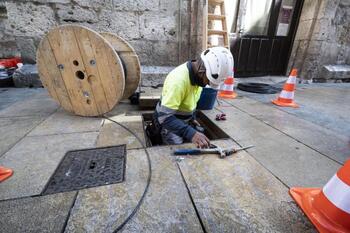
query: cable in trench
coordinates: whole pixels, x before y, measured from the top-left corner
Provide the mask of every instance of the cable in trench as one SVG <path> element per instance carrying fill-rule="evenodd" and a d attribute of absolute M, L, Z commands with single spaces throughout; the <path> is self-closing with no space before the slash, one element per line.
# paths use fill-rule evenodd
<path fill-rule="evenodd" d="M 133 210 L 129 215 L 113 232 L 114 233 L 118 232 L 132 219 L 139 209 L 142 204 L 147 193 L 149 189 L 149 186 L 151 182 L 152 172 L 152 166 L 150 156 L 145 145 L 138 135 L 128 128 L 122 124 L 116 121 L 115 121 L 108 117 L 104 115 L 102 115 L 102 117 L 120 126 L 133 135 L 140 143 L 146 154 L 148 162 L 148 172 L 147 183 L 146 185 L 143 193 L 137 204 Z"/>

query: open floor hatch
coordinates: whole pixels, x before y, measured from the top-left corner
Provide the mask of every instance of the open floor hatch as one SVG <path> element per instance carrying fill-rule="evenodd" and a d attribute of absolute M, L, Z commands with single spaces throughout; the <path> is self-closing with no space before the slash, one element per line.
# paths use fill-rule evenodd
<path fill-rule="evenodd" d="M 231 138 L 227 134 L 203 113 L 201 111 L 197 111 L 196 114 L 196 119 L 204 129 L 204 133 L 209 139 L 210 140 L 227 139 Z M 152 121 L 153 113 L 144 113 L 143 115 L 142 113 L 144 127 L 144 131 L 146 129 L 147 125 Z M 148 147 L 156 146 L 157 145 L 152 145 L 150 138 L 148 138 L 146 131 L 145 131 L 146 143 Z"/>

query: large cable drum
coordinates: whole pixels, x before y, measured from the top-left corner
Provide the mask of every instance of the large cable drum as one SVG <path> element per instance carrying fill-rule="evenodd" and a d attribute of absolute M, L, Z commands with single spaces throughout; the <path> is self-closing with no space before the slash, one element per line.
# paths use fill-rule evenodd
<path fill-rule="evenodd" d="M 125 88 L 124 92 L 123 99 L 129 98 L 136 90 L 140 82 L 141 77 L 141 73 L 140 64 L 138 57 L 135 51 L 129 43 L 125 40 L 117 35 L 113 33 L 107 32 L 100 33 L 112 46 L 115 50 L 119 56 L 121 60 L 123 66 L 125 78 Z"/>
<path fill-rule="evenodd" d="M 109 111 L 121 100 L 124 95 L 125 83 L 125 78 L 123 66 L 121 60 L 109 42 L 96 32 L 85 27 L 72 25 L 64 25 L 53 29 L 42 39 L 37 52 L 37 61 L 40 78 L 44 86 L 48 91 L 51 97 L 55 99 L 64 109 L 72 113 L 83 116 L 96 116 L 101 115 Z"/>

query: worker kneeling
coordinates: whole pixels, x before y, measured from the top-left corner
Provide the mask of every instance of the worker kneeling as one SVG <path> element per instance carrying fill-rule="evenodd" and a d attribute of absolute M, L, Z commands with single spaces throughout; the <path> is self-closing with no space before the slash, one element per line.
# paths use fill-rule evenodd
<path fill-rule="evenodd" d="M 163 144 L 181 144 L 184 142 L 192 142 L 201 148 L 207 148 L 210 144 L 209 139 L 201 132 L 201 128 L 195 117 L 196 106 L 201 94 L 202 88 L 208 85 L 215 89 L 229 76 L 232 76 L 233 68 L 233 59 L 232 55 L 228 49 L 221 47 L 214 47 L 206 50 L 202 53 L 199 59 L 195 60 L 189 61 L 177 67 L 168 74 L 165 80 L 160 101 L 157 105 L 154 115 L 153 123 L 160 133 Z"/>

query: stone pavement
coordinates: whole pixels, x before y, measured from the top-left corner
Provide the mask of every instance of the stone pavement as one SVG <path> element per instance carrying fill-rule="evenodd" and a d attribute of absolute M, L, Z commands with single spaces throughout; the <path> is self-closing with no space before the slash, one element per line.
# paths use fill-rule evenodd
<path fill-rule="evenodd" d="M 226 112 L 228 121 L 214 122 L 233 139 L 217 140 L 213 143 L 223 146 L 255 144 L 254 148 L 221 160 L 214 155 L 205 155 L 197 157 L 188 157 L 178 160 L 170 155 L 176 147 L 188 148 L 192 145 L 147 147 L 152 163 L 152 179 L 149 191 L 139 211 L 123 229 L 124 232 L 315 232 L 314 228 L 288 195 L 288 188 L 292 186 L 323 186 L 349 156 L 349 137 L 346 124 L 350 111 L 343 99 L 349 98 L 346 86 L 336 86 L 312 85 L 299 88 L 296 101 L 303 107 L 299 109 L 283 109 L 268 103 L 275 95 L 262 95 L 239 92 L 240 96 L 236 99 L 227 101 L 212 111 L 202 111 L 211 120 L 219 110 Z M 125 129 L 106 119 L 74 116 L 64 111 L 49 97 L 44 89 L 9 89 L 0 89 L 0 164 L 14 169 L 14 176 L 0 184 L 0 232 L 112 232 L 131 212 L 142 194 L 147 181 L 148 171 L 146 154 L 140 143 Z M 67 151 L 76 149 L 115 145 L 127 144 L 126 181 L 121 183 L 44 196 L 39 195 Z M 121 103 L 107 115 L 135 132 L 145 142 L 142 113 L 137 107 L 126 103 Z"/>
<path fill-rule="evenodd" d="M 314 123 L 343 135 L 350 137 L 350 121 L 349 117 L 350 109 L 350 105 L 345 103 L 350 103 L 350 83 L 335 84 L 329 83 L 319 83 L 315 84 L 297 84 L 297 88 L 295 94 L 295 100 L 301 107 L 297 109 L 276 107 L 290 114 Z M 238 94 L 257 100 L 267 105 L 272 99 L 276 98 L 276 95 L 250 93 L 237 90 Z"/>

